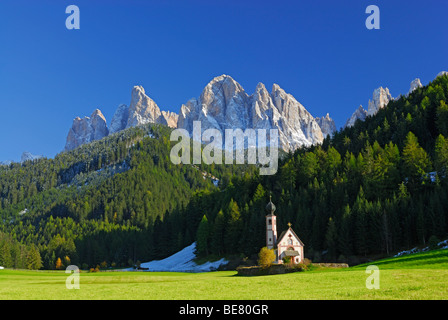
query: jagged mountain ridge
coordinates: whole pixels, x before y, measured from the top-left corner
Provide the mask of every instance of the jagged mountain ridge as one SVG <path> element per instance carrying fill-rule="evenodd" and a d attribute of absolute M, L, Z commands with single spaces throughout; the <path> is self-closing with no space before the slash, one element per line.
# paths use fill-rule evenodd
<path fill-rule="evenodd" d="M 321 118 L 314 118 L 292 95 L 288 94 L 275 83 L 270 94 L 262 83 L 258 84 L 254 93 L 250 95 L 245 92 L 241 85 L 228 75 L 222 75 L 215 78 L 207 84 L 199 98 L 193 98 L 181 106 L 179 114 L 167 111 L 162 111 L 154 101 L 146 93 L 142 86 L 134 86 L 131 93 L 131 101 L 129 106 L 122 104 L 118 106 L 111 121 L 108 131 L 100 130 L 103 134 L 93 134 L 98 132 L 97 128 L 89 123 L 88 118 L 80 125 L 81 118 L 75 118 L 73 125 L 68 134 L 65 150 L 71 150 L 82 144 L 98 139 L 127 128 L 148 123 L 158 123 L 174 128 L 185 128 L 191 135 L 193 121 L 201 121 L 202 131 L 212 127 L 224 133 L 224 129 L 232 129 L 239 128 L 243 130 L 248 128 L 261 129 L 279 129 L 279 145 L 284 151 L 294 150 L 302 146 L 308 146 L 322 142 L 325 137 L 336 130 L 334 122 L 328 114 Z M 104 123 L 101 122 L 101 129 L 106 122 L 103 115 Z"/>
<path fill-rule="evenodd" d="M 364 121 L 367 116 L 372 116 L 376 114 L 379 110 L 383 108 L 391 101 L 400 98 L 393 98 L 390 93 L 388 88 L 378 87 L 380 88 L 375 89 L 372 96 L 372 100 L 369 100 L 368 104 L 368 108 L 366 111 L 361 104 L 347 120 L 343 128 L 350 127 L 354 125 L 357 120 Z M 415 78 L 410 84 L 410 89 L 406 96 L 407 96 L 419 88 L 423 87 L 420 78 Z M 440 71 L 435 78 L 448 74 L 448 71 Z"/>
<path fill-rule="evenodd" d="M 347 121 L 343 128 L 353 126 L 356 122 L 358 120 L 364 121 L 367 116 L 371 116 L 375 115 L 378 111 L 386 106 L 390 101 L 394 99 L 391 95 L 388 88 L 378 87 L 380 88 L 375 89 L 372 96 L 372 100 L 369 100 L 368 104 L 368 108 L 369 109 L 365 110 L 362 105 L 359 106 Z"/>
<path fill-rule="evenodd" d="M 278 129 L 279 135 L 279 147 L 286 151 L 292 151 L 302 146 L 308 146 L 322 142 L 325 136 L 317 121 L 292 95 L 287 93 L 277 84 L 273 84 L 271 92 L 268 92 L 264 84 L 259 82 L 252 96 L 247 94 L 240 84 L 229 75 L 222 75 L 213 79 L 204 89 L 199 98 L 190 99 L 187 103 L 181 106 L 178 122 L 178 128 L 182 128 L 192 133 L 194 121 L 201 121 L 201 131 L 212 128 L 223 132 L 227 129 L 240 129 L 244 130 L 248 128 L 259 129 Z M 329 117 L 325 121 L 333 121 Z"/>
<path fill-rule="evenodd" d="M 34 161 L 40 159 L 45 157 L 42 155 L 35 155 L 27 151 L 24 151 L 21 156 L 20 163 L 23 163 L 27 161 Z M 15 162 L 11 160 L 6 160 L 4 161 L 0 161 L 0 166 L 8 166 Z"/>
<path fill-rule="evenodd" d="M 139 86 L 134 86 L 131 93 L 131 100 L 130 105 L 120 104 L 116 110 L 112 119 L 109 127 L 107 127 L 106 119 L 99 109 L 95 110 L 90 117 L 86 117 L 82 119 L 78 117 L 74 119 L 73 124 L 68 134 L 65 149 L 67 151 L 72 150 L 81 145 L 92 141 L 101 139 L 113 133 L 132 127 L 149 123 L 157 123 L 175 127 L 174 123 L 177 122 L 177 115 L 169 112 L 161 111 L 155 102 L 147 96 L 143 87 Z"/>

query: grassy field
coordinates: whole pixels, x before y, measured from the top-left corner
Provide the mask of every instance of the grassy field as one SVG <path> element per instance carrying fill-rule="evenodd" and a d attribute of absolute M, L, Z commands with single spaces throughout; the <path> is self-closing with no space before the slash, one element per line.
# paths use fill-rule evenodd
<path fill-rule="evenodd" d="M 65 282 L 68 275 L 63 272 L 0 270 L 0 299 L 82 299 L 87 300 L 110 299 L 155 299 L 180 300 L 197 299 L 201 300 L 212 299 L 224 300 L 231 299 L 253 300 L 260 299 L 267 300 L 288 299 L 408 299 L 448 299 L 448 250 L 438 250 L 429 252 L 376 261 L 374 264 L 380 269 L 380 289 L 366 289 L 366 280 L 369 275 L 366 271 L 367 264 L 344 269 L 316 269 L 311 271 L 289 274 L 253 277 L 236 276 L 236 272 L 230 271 L 192 274 L 188 273 L 149 272 L 114 272 L 80 273 L 80 290 L 66 290 Z"/>

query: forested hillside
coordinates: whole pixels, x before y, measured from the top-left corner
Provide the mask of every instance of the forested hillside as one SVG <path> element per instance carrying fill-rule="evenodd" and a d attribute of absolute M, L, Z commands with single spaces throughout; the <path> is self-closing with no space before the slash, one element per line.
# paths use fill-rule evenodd
<path fill-rule="evenodd" d="M 74 263 L 84 268 L 99 266 L 129 266 L 136 263 L 165 257 L 196 241 L 200 256 L 237 254 L 244 257 L 258 252 L 265 243 L 265 208 L 271 192 L 277 211 L 279 233 L 290 223 L 305 245 L 305 255 L 313 260 L 346 260 L 378 254 L 387 255 L 404 248 L 425 244 L 431 237 L 446 238 L 448 229 L 448 179 L 446 172 L 448 164 L 448 76 L 440 76 L 428 85 L 389 103 L 374 116 L 336 133 L 321 145 L 298 150 L 281 158 L 278 172 L 272 176 L 259 176 L 257 166 L 193 165 L 173 165 L 169 158 L 172 143 L 169 139 L 170 128 L 159 125 L 150 125 L 128 129 L 68 152 L 64 152 L 51 159 L 43 159 L 0 167 L 0 266 L 55 269 Z M 220 179 L 218 188 L 201 173 L 208 172 Z"/>
<path fill-rule="evenodd" d="M 198 221 L 185 221 L 180 213 L 196 192 L 209 192 L 217 188 L 209 178 L 204 179 L 202 172 L 208 172 L 219 178 L 222 184 L 229 180 L 233 170 L 242 168 L 206 166 L 173 165 L 169 158 L 171 147 L 169 139 L 170 129 L 161 125 L 147 125 L 126 130 L 68 152 L 61 153 L 53 159 L 42 159 L 0 167 L 0 265 L 7 267 L 37 266 L 48 269 L 61 268 L 71 263 L 87 268 L 99 265 L 128 266 L 133 264 L 139 259 L 153 259 L 165 256 L 193 243 Z M 168 233 L 162 231 L 172 220 L 172 226 Z M 164 240 L 167 235 L 170 240 L 168 246 Z M 36 247 L 41 257 L 36 258 Z M 39 263 L 29 264 L 35 260 L 42 261 Z M 34 254 L 25 254 L 23 249 Z M 23 250 L 16 250 L 19 244 Z"/>

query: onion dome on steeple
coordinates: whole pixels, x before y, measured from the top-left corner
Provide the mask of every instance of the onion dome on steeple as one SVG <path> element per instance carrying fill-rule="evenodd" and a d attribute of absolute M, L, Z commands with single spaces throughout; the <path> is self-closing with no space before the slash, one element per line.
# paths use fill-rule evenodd
<path fill-rule="evenodd" d="M 274 213 L 276 209 L 275 205 L 272 203 L 271 198 L 271 194 L 270 196 L 270 200 L 266 207 L 266 212 L 267 210 L 268 215 L 274 215 Z"/>

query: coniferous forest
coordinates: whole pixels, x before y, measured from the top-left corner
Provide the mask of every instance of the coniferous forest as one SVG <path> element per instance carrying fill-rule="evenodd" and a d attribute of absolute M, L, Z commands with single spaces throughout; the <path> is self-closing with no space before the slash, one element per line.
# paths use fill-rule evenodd
<path fill-rule="evenodd" d="M 357 261 L 373 255 L 386 256 L 411 247 L 427 244 L 430 239 L 445 239 L 448 235 L 448 76 L 441 76 L 426 86 L 390 102 L 374 116 L 358 122 L 352 127 L 339 130 L 320 145 L 300 149 L 281 157 L 277 174 L 270 176 L 260 176 L 256 165 L 173 165 L 170 160 L 170 129 L 160 125 L 149 125 L 128 129 L 68 152 L 62 152 L 53 159 L 41 159 L 0 167 L 0 265 L 13 268 L 54 269 L 74 264 L 82 268 L 103 267 L 123 267 L 165 257 L 197 241 L 198 256 L 250 256 L 257 253 L 265 244 L 265 207 L 271 194 L 275 204 L 279 231 L 286 229 L 288 221 L 305 245 L 305 255 L 313 261 Z M 203 173 L 208 173 L 219 179 L 218 187 Z"/>

